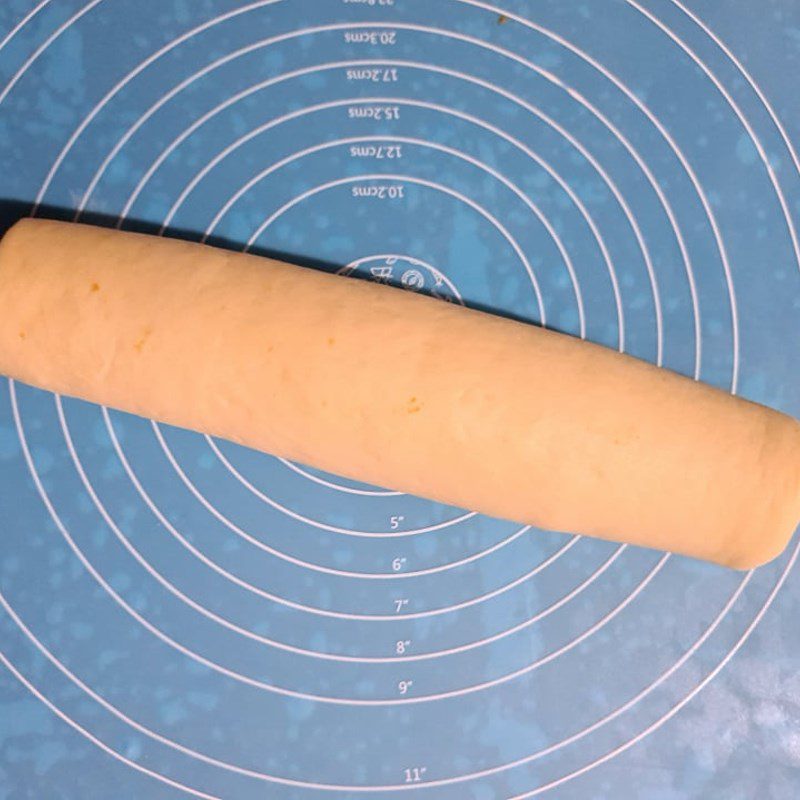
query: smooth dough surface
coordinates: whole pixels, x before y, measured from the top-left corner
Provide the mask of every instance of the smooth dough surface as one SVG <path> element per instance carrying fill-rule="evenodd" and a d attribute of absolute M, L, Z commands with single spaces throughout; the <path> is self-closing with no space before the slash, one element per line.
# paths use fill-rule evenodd
<path fill-rule="evenodd" d="M 52 221 L 22 220 L 0 241 L 0 373 L 33 385 L 224 438 L 349 477 L 525 523 L 677 552 L 744 569 L 765 562 L 783 550 L 800 517 L 800 424 L 782 414 L 607 349 L 560 334 L 384 286 L 185 242 Z"/>

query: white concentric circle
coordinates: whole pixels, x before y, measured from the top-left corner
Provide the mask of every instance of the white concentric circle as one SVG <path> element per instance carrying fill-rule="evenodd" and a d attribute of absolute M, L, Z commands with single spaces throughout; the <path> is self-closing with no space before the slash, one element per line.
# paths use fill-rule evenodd
<path fill-rule="evenodd" d="M 214 223 L 212 223 L 212 228 L 206 230 L 206 237 L 212 229 L 213 231 L 213 226 L 217 223 L 221 216 L 219 212 L 215 218 Z M 306 110 L 302 109 L 298 111 L 293 112 L 291 116 L 298 116 L 306 113 Z M 178 204 L 174 204 L 168 215 L 169 219 L 173 215 L 176 209 Z M 230 200 L 222 210 L 226 210 L 233 204 Z M 234 145 L 226 149 L 225 154 L 229 153 L 236 145 L 235 143 Z M 152 167 L 151 169 L 147 171 L 146 175 L 150 177 L 153 173 Z M 184 197 L 188 194 L 185 190 L 181 195 L 181 200 L 179 200 L 180 203 Z M 244 137 L 240 137 L 243 139 L 247 139 L 251 138 L 252 134 L 248 134 Z M 141 180 L 137 187 L 137 191 L 142 187 L 142 183 Z M 190 186 L 196 185 L 196 178 L 190 184 Z M 206 172 L 208 168 L 204 167 L 201 174 Z M 268 123 L 267 127 L 271 126 L 276 123 L 272 122 L 273 123 Z M 288 161 L 293 157 L 288 158 L 290 159 L 284 159 L 283 162 L 284 163 Z M 126 204 L 126 208 L 130 208 L 130 202 Z M 279 76 L 276 80 L 281 80 L 283 76 Z M 219 157 L 213 160 L 217 161 Z M 577 293 L 578 298 L 581 296 Z M 262 176 L 257 176 L 258 179 Z M 270 168 L 270 172 L 273 168 Z M 408 574 L 413 574 L 412 572 Z M 285 118 L 281 118 L 281 120 L 283 119 Z M 195 127 L 194 125 L 191 127 Z M 252 183 L 253 181 L 249 182 Z M 161 437 L 158 438 L 161 439 Z M 327 105 L 329 104 L 324 104 Z M 568 261 L 568 256 L 567 259 Z"/>
<path fill-rule="evenodd" d="M 209 165 L 200 173 L 199 172 L 199 177 L 196 177 L 193 182 L 190 182 L 189 186 L 182 192 L 181 196 L 175 205 L 174 203 L 172 208 L 168 214 L 166 220 L 164 224 L 166 225 L 171 219 L 174 214 L 176 209 L 185 198 L 185 197 L 192 189 L 196 183 L 199 179 L 204 173 L 206 171 L 214 164 L 216 160 L 226 156 L 229 151 L 237 146 L 237 144 L 235 144 L 228 148 Z M 153 172 L 153 167 L 151 167 L 140 182 L 135 191 L 134 194 L 135 195 L 140 191 L 142 186 L 144 182 L 149 179 Z M 190 127 L 190 131 L 196 127 L 197 125 L 201 123 L 215 113 L 217 109 L 226 105 L 228 101 L 220 106 L 218 106 L 214 111 L 210 112 L 203 117 L 199 122 Z M 212 229 L 216 224 L 221 216 L 225 213 L 227 209 L 223 207 L 223 210 L 219 213 L 217 217 L 212 224 Z M 661 347 L 660 342 L 661 338 L 660 329 L 660 323 L 659 326 L 659 360 L 660 358 L 660 353 Z M 581 317 L 581 327 L 583 331 L 584 325 L 582 311 L 580 315 Z M 166 153 L 170 152 L 171 148 L 175 146 L 175 141 L 173 144 L 164 152 Z M 130 199 L 126 205 L 126 211 L 129 210 L 131 203 Z M 108 158 L 101 168 L 100 173 L 104 169 L 108 162 Z M 285 76 L 280 76 L 280 77 L 271 81 L 274 82 L 278 80 L 282 80 Z M 152 109 L 159 105 L 158 103 L 151 107 L 151 109 L 146 113 L 151 113 Z M 252 90 L 247 90 L 239 95 L 243 95 L 250 92 Z M 582 310 L 582 305 L 580 302 L 580 297 L 578 293 L 579 306 Z M 621 314 L 617 313 L 620 319 L 620 325 L 622 321 Z M 571 269 L 571 274 L 573 277 L 573 285 L 574 283 L 574 273 Z M 622 344 L 623 338 L 620 334 L 620 344 Z M 618 296 L 618 292 L 616 289 L 616 282 L 614 281 L 615 285 L 615 292 L 617 292 L 617 298 Z M 249 135 L 242 139 L 246 139 L 253 135 L 249 134 Z M 96 183 L 97 176 L 96 174 L 93 184 Z M 656 299 L 657 310 L 660 307 Z M 176 141 L 179 141 L 186 134 L 184 134 Z M 275 123 L 269 123 L 266 127 L 270 126 Z M 228 202 L 235 202 L 235 198 Z M 155 165 L 156 166 L 161 162 L 157 161 Z M 162 154 L 161 158 L 165 157 L 163 152 Z M 660 313 L 657 315 L 660 321 Z M 614 193 L 619 197 L 618 192 Z M 614 280 L 613 276 L 613 271 L 612 274 L 612 280 Z M 187 83 L 185 80 L 183 86 Z M 618 299 L 618 308 L 620 307 Z M 399 533 L 395 535 L 404 535 Z M 641 240 L 641 236 L 637 237 Z M 646 249 L 642 251 L 646 253 Z M 652 273 L 652 269 L 650 269 L 651 275 Z M 86 200 L 86 195 L 83 202 Z M 607 261 L 610 267 L 610 262 Z M 220 60 L 227 60 L 226 56 L 225 59 Z M 125 138 L 123 136 L 122 142 Z M 678 231 L 678 238 L 680 235 Z M 698 364 L 698 370 L 699 368 L 699 362 Z M 298 113 L 303 113 L 302 111 Z M 163 231 L 163 225 L 162 228 Z"/>
<path fill-rule="evenodd" d="M 368 173 L 334 180 L 310 189 L 286 203 L 263 222 L 251 236 L 245 249 L 249 249 L 272 223 L 288 210 L 318 193 L 353 183 L 375 181 L 393 181 L 421 186 L 443 193 L 471 208 L 489 222 L 509 244 L 523 265 L 531 281 L 537 301 L 540 318 L 544 321 L 546 317 L 541 291 L 531 266 L 521 247 L 504 225 L 492 214 L 475 201 L 458 191 L 447 187 L 440 183 L 402 173 Z M 439 530 L 473 517 L 475 512 L 469 512 L 447 521 L 410 530 L 373 532 L 332 525 L 295 512 L 254 487 L 222 454 L 217 445 L 207 437 L 214 452 L 232 474 L 264 502 L 295 520 L 334 533 L 365 538 L 403 538 Z M 373 141 L 376 137 L 348 137 L 307 148 L 259 172 L 223 206 L 224 214 L 253 185 L 282 166 L 310 154 L 360 141 Z M 229 528 L 233 523 L 216 511 L 179 466 L 164 438 L 162 434 L 158 438 L 170 463 L 196 498 Z M 452 154 L 459 153 L 451 148 L 405 137 L 377 137 L 380 141 L 395 140 L 420 145 Z M 494 177 L 507 181 L 495 171 L 487 167 Z M 509 188 L 522 195 L 520 190 L 508 182 Z M 477 165 L 477 161 L 463 154 L 458 154 Z"/>
<path fill-rule="evenodd" d="M 419 574 L 419 572 L 415 573 L 407 573 L 408 575 Z M 422 573 L 428 572 L 428 570 L 423 570 Z M 463 559 L 462 561 L 456 563 L 463 563 Z M 496 548 L 491 548 L 494 549 Z M 302 113 L 301 111 L 300 113 Z M 173 208 L 174 210 L 174 207 Z M 127 470 L 127 467 L 126 468 Z"/>
<path fill-rule="evenodd" d="M 170 219 L 172 214 L 173 214 L 176 207 L 177 206 L 173 205 L 173 208 L 168 216 Z M 221 215 L 219 213 L 215 219 L 214 225 L 218 221 Z M 224 207 L 223 212 L 223 214 L 226 209 Z M 384 138 L 386 137 L 382 137 L 380 138 Z M 302 113 L 302 112 L 303 111 L 299 112 Z M 140 185 L 141 187 L 141 182 Z M 184 196 L 183 194 L 182 197 Z M 151 172 L 150 174 L 152 174 Z M 208 232 L 207 233 L 208 235 Z M 252 239 L 251 240 L 252 242 Z"/>
<path fill-rule="evenodd" d="M 563 180 L 551 167 L 533 154 L 520 143 L 514 142 L 536 159 L 537 163 L 543 163 L 549 174 L 553 175 L 581 209 L 581 213 L 590 225 L 594 234 L 600 245 L 610 272 L 617 296 L 617 303 L 619 307 L 618 291 L 616 288 L 616 281 L 613 275 L 613 269 L 606 249 L 603 244 L 595 225 L 592 222 L 587 212 L 578 199 Z M 252 132 L 239 139 L 235 144 L 228 147 L 204 167 L 181 194 L 178 201 L 174 203 L 168 214 L 168 219 L 171 219 L 180 204 L 199 181 L 209 170 L 213 166 L 226 156 L 241 142 L 250 139 L 254 134 Z M 259 130 L 263 130 L 271 127 L 287 119 L 303 115 L 308 112 L 308 109 L 301 109 L 262 126 L 261 125 Z M 165 155 L 173 150 L 177 142 L 182 141 L 187 134 L 183 134 L 171 144 L 154 163 L 157 165 L 163 162 Z M 134 191 L 134 195 L 137 195 L 141 190 L 145 181 L 149 179 L 154 173 L 153 167 L 147 170 Z M 223 212 L 219 212 L 210 226 L 206 231 L 204 238 L 209 235 L 225 211 L 232 205 L 232 200 L 223 208 Z M 335 101 L 337 102 L 321 104 L 311 108 L 314 110 L 321 108 L 342 105 L 345 101 Z M 225 103 L 218 105 L 214 111 L 207 114 L 200 120 L 203 121 L 208 118 L 219 109 L 228 105 L 228 100 Z M 436 107 L 431 104 L 415 101 L 403 101 L 412 104 L 424 107 Z M 280 76 L 270 80 L 269 83 L 275 83 L 284 79 L 287 76 Z M 473 120 L 486 127 L 495 130 L 494 126 L 489 126 L 485 123 L 479 120 Z M 459 116 L 469 119 L 473 119 L 462 113 L 449 111 Z M 219 454 L 215 445 L 211 442 L 212 446 L 224 462 L 228 462 Z M 197 128 L 198 123 L 194 123 L 188 130 L 190 131 Z M 129 200 L 125 207 L 128 210 L 131 205 L 131 200 Z M 252 91 L 249 89 L 239 95 L 249 94 Z M 581 329 L 585 324 L 581 313 Z M 576 295 L 580 302 L 580 294 L 576 291 Z M 309 70 L 304 70 L 301 72 L 309 72 Z M 96 179 L 91 183 L 96 184 Z M 420 574 L 418 573 L 405 573 L 408 574 Z M 87 199 L 85 195 L 83 203 Z M 566 262 L 569 264 L 568 257 Z M 573 275 L 573 284 L 574 282 L 574 272 Z M 284 162 L 288 160 L 284 158 Z"/>
<path fill-rule="evenodd" d="M 392 575 L 389 577 L 405 577 L 412 576 L 419 573 L 407 573 L 404 575 Z M 340 142 L 328 143 L 327 147 L 328 146 L 334 146 L 343 143 L 347 143 L 351 140 L 345 140 L 344 142 Z M 115 446 L 119 451 L 119 445 L 115 436 L 114 439 Z M 519 190 L 512 186 L 516 194 L 520 194 Z M 427 145 L 428 143 L 419 141 L 418 143 L 422 145 Z M 142 485 L 136 480 L 137 488 L 138 488 Z M 73 453 L 75 449 L 70 446 L 70 452 Z M 451 151 L 453 149 L 445 148 L 441 148 L 445 150 Z M 163 441 L 162 437 L 159 434 L 159 440 Z M 129 468 L 126 463 L 126 471 L 129 471 Z M 108 416 L 109 415 L 105 414 L 106 420 L 108 420 Z M 339 574 L 346 574 L 348 573 L 343 573 L 339 570 Z M 422 573 L 428 572 L 428 570 L 423 570 Z M 511 538 L 516 538 L 517 534 L 516 534 Z M 570 597 L 574 596 L 571 592 Z M 463 559 L 462 562 L 458 562 L 463 564 Z M 386 577 L 384 576 L 377 576 L 380 577 Z M 496 549 L 495 547 L 490 549 Z M 463 155 L 460 157 L 464 157 Z M 568 259 L 568 255 L 566 258 Z M 507 181 L 504 182 L 508 183 Z M 562 250 L 563 253 L 563 247 Z"/>
<path fill-rule="evenodd" d="M 16 24 L 8 32 L 0 41 L 0 51 L 2 51 L 11 40 L 46 6 L 52 1 L 50 0 L 40 0 L 40 2 L 35 6 Z M 6 94 L 10 91 L 6 89 Z"/>
<path fill-rule="evenodd" d="M 188 600 L 185 595 L 179 592 L 161 576 L 146 564 L 132 547 L 127 542 L 109 517 L 97 498 L 94 492 L 86 479 L 85 474 L 77 460 L 77 454 L 76 454 L 67 430 L 62 408 L 59 402 L 59 417 L 68 440 L 68 446 L 70 453 L 76 461 L 82 478 L 87 486 L 87 489 L 90 493 L 95 504 L 101 512 L 106 520 L 112 527 L 117 535 L 129 550 L 146 568 L 163 585 L 186 602 L 190 602 L 192 607 L 209 617 L 239 632 L 266 643 L 274 644 L 280 647 L 281 645 L 270 639 L 253 635 L 237 626 L 232 625 L 228 622 L 209 612 L 197 603 Z M 404 659 L 375 659 L 355 658 L 336 656 L 328 656 L 335 660 L 360 661 L 372 660 L 383 662 L 387 662 L 401 660 L 417 660 L 460 652 L 462 652 L 473 647 L 480 646 L 490 641 L 494 641 L 518 630 L 525 626 L 537 621 L 563 605 L 565 601 L 571 599 L 595 580 L 616 557 L 620 550 L 594 574 L 566 596 L 566 600 L 563 599 L 554 605 L 524 623 L 520 626 L 515 626 L 502 634 L 497 636 L 490 637 L 485 640 L 445 651 L 440 651 L 436 653 L 422 654 L 418 656 Z M 294 652 L 303 652 L 307 654 L 311 654 L 309 651 L 298 648 L 289 648 Z M 114 436 L 115 447 L 119 450 L 119 445 L 118 440 Z M 332 142 L 328 146 L 338 146 L 342 142 Z M 136 479 L 137 488 L 140 488 L 140 482 Z M 277 218 L 280 212 L 276 212 L 273 218 Z M 126 465 L 126 470 L 130 468 L 127 465 L 127 459 L 125 459 Z M 512 537 L 516 538 L 522 531 Z M 428 144 L 424 142 L 415 142 L 421 144 Z M 349 143 L 349 139 L 343 143 Z M 397 574 L 391 577 L 399 577 Z M 104 412 L 107 420 L 108 415 Z M 442 148 L 449 151 L 449 148 Z M 359 176 L 358 180 L 363 179 Z"/>
<path fill-rule="evenodd" d="M 373 700 L 369 699 L 331 697 L 291 689 L 248 676 L 223 666 L 183 645 L 148 620 L 122 597 L 95 568 L 77 545 L 59 516 L 41 480 L 30 452 L 22 424 L 13 383 L 9 380 L 13 413 L 25 459 L 33 477 L 36 487 L 52 518 L 73 553 L 114 602 L 141 625 L 165 644 L 185 656 L 217 673 L 254 688 L 288 697 L 334 705 L 360 707 L 393 706 L 416 704 L 464 696 L 495 687 L 529 673 L 575 647 L 612 619 L 627 606 L 661 569 L 669 557 L 666 553 L 634 591 L 598 623 L 557 651 L 519 669 L 494 679 L 470 686 L 435 694 Z M 607 570 L 625 550 L 626 545 L 619 546 L 594 574 L 544 612 L 533 618 L 531 623 L 524 623 L 520 628 L 537 621 L 561 607 Z M 109 515 L 105 513 L 80 466 L 79 469 L 84 483 L 108 524 L 116 528 Z M 185 596 L 180 599 L 186 603 Z M 220 622 L 220 617 L 213 621 Z"/>

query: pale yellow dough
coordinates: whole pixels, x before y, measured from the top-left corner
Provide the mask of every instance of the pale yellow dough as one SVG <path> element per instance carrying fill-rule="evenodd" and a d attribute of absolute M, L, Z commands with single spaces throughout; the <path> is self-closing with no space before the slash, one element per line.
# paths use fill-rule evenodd
<path fill-rule="evenodd" d="M 678 552 L 746 569 L 773 558 L 784 548 L 800 517 L 800 424 L 787 416 L 607 349 L 558 334 L 392 288 L 193 244 L 66 223 L 23 219 L 0 241 L 0 372 L 27 383 L 224 438 L 346 476 L 525 523 Z"/>

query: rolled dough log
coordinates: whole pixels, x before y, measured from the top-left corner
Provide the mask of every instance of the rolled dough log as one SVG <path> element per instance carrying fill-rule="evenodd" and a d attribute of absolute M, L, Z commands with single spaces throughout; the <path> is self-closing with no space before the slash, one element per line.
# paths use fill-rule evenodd
<path fill-rule="evenodd" d="M 224 438 L 346 476 L 525 523 L 677 552 L 746 569 L 771 559 L 784 548 L 800 517 L 800 424 L 787 416 L 607 349 L 560 334 L 392 288 L 190 243 L 52 221 L 22 220 L 0 241 L 0 372 L 26 383 Z"/>

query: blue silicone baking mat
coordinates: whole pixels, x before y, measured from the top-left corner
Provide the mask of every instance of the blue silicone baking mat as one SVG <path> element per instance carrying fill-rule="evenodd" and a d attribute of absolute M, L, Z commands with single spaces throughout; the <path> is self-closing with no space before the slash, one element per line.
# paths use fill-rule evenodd
<path fill-rule="evenodd" d="M 0 799 L 347 798 L 620 800 L 740 800 L 800 797 L 800 582 L 797 538 L 777 561 L 747 574 L 661 553 L 535 530 L 326 474 L 221 441 L 1 380 L 0 407 Z M 23 215 L 53 216 L 251 249 L 493 310 L 585 337 L 800 416 L 800 6 L 792 0 L 395 0 L 4 0 L 0 9 L 0 206 L 4 225 Z M 519 375 L 547 392 L 547 375 Z"/>

